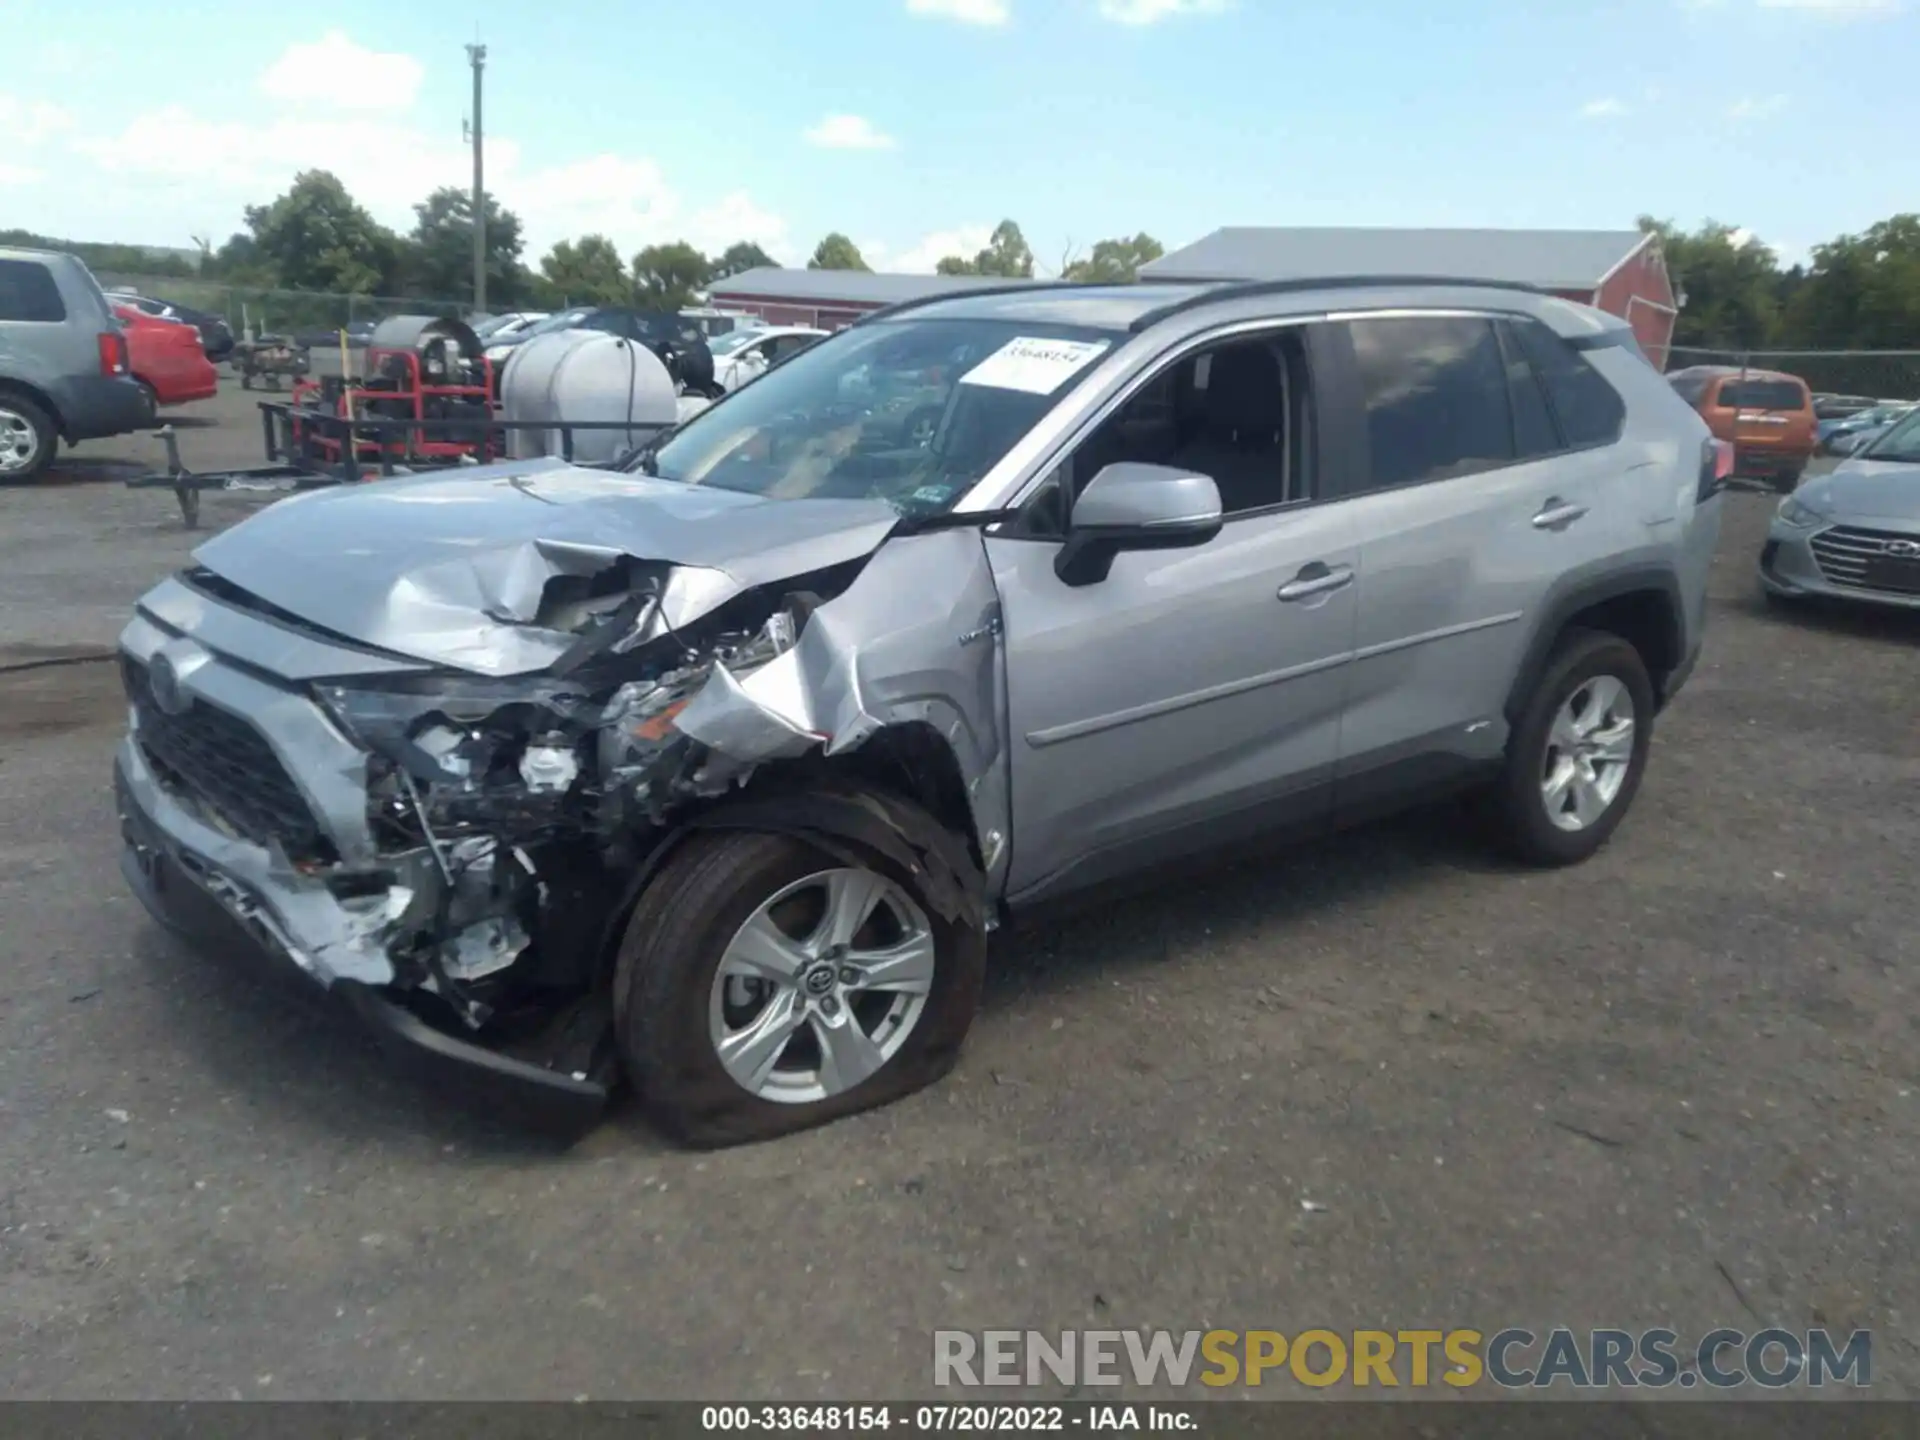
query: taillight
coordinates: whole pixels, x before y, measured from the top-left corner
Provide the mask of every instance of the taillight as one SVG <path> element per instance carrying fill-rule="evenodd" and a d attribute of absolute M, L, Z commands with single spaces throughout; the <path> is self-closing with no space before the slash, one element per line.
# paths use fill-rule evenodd
<path fill-rule="evenodd" d="M 118 332 L 102 332 L 97 336 L 100 371 L 103 376 L 121 376 L 130 372 L 130 360 L 125 336 Z"/>
<path fill-rule="evenodd" d="M 1735 449 L 1731 443 L 1715 438 L 1708 438 L 1703 444 L 1696 501 L 1703 502 L 1721 491 L 1734 473 Z"/>

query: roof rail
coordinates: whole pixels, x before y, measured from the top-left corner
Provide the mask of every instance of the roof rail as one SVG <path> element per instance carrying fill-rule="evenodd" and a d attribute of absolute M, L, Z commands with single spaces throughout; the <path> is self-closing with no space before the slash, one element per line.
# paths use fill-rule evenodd
<path fill-rule="evenodd" d="M 1086 282 L 1059 280 L 1044 280 L 1005 285 L 977 287 L 915 297 L 865 314 L 852 323 L 858 325 L 944 301 L 997 295 L 1018 294 L 1069 288 L 1087 288 Z"/>
<path fill-rule="evenodd" d="M 1552 293 L 1530 284 L 1455 276 L 1413 275 L 1379 275 L 1365 276 L 1331 275 L 1272 280 L 1224 280 L 1216 282 L 1194 282 L 1208 287 L 1193 295 L 1143 313 L 1132 321 L 1128 329 L 1137 334 L 1167 318 L 1200 307 L 1231 300 L 1267 295 L 1365 287 L 1440 286 L 1501 289 L 1540 295 Z M 1178 284 L 1183 282 L 1170 279 L 1165 281 L 1149 280 L 1141 283 Z"/>

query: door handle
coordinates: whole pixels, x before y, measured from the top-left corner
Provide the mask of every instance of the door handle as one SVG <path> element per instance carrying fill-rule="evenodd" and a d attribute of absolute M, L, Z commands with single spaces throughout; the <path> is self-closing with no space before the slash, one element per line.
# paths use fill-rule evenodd
<path fill-rule="evenodd" d="M 1313 562 L 1301 569 L 1295 578 L 1279 587 L 1276 597 L 1283 602 L 1297 602 L 1336 591 L 1352 583 L 1354 576 L 1352 568 L 1348 566 L 1329 567 L 1320 562 Z"/>
<path fill-rule="evenodd" d="M 1546 530 L 1563 530 L 1587 514 L 1587 507 L 1562 501 L 1557 497 L 1551 497 L 1532 519 L 1531 523 L 1536 528 Z"/>

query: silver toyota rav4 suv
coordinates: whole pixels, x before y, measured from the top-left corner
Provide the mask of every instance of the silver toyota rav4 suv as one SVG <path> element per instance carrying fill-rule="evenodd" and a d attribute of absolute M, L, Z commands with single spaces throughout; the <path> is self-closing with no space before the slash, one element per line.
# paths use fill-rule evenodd
<path fill-rule="evenodd" d="M 1522 860 L 1556 866 L 1592 855 L 1624 818 L 1645 768 L 1653 720 L 1695 664 L 1719 513 L 1714 444 L 1615 318 L 1528 290 L 1441 280 L 1366 279 L 1268 284 L 1011 287 L 895 307 L 805 350 L 609 471 L 542 460 L 323 491 L 277 504 L 214 539 L 143 599 L 121 642 L 132 727 L 116 762 L 127 877 L 160 918 L 193 934 L 228 922 L 341 997 L 391 1045 L 493 1107 L 569 1129 L 589 1125 L 622 1075 L 667 1131 L 701 1146 L 772 1136 L 904 1096 L 952 1067 L 977 1006 L 990 930 L 1010 911 L 1273 830 L 1308 834 L 1452 790 L 1477 790 L 1494 832 Z M 933 398 L 938 425 L 906 424 Z"/>

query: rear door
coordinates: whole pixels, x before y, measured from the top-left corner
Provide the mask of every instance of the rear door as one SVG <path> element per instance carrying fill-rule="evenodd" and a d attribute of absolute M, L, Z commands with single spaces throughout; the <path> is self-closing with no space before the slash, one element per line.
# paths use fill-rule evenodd
<path fill-rule="evenodd" d="M 1348 319 L 1339 327 L 1355 393 L 1351 509 L 1361 557 L 1358 621 L 1334 798 L 1344 820 L 1397 806 L 1419 789 L 1443 787 L 1500 757 L 1507 737 L 1503 708 L 1527 638 L 1527 622 L 1554 581 L 1621 549 L 1625 503 L 1609 480 L 1620 464 L 1611 446 L 1624 420 L 1624 406 L 1601 378 L 1588 374 L 1612 400 L 1612 409 L 1584 421 L 1583 444 L 1570 443 L 1528 349 L 1526 327 L 1538 324 L 1477 314 L 1431 312 Z"/>

